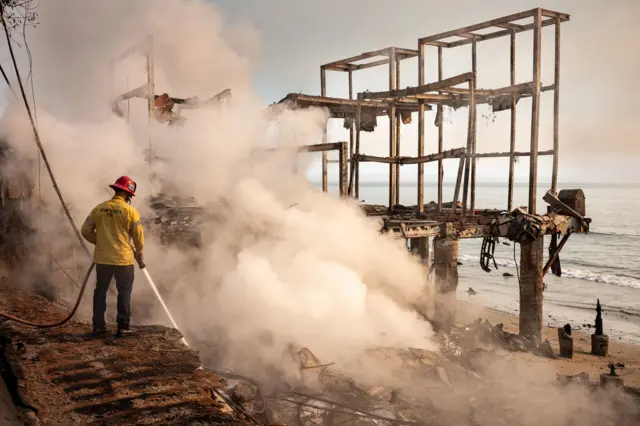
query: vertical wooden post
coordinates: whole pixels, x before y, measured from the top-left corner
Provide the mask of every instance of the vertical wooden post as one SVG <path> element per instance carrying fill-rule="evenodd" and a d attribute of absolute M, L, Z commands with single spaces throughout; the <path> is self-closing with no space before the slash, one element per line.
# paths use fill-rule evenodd
<path fill-rule="evenodd" d="M 349 160 L 352 156 L 354 151 L 354 145 L 355 141 L 354 140 L 355 136 L 354 134 L 355 118 L 351 123 L 349 131 Z M 353 99 L 353 71 L 350 69 L 348 72 L 349 94 L 349 99 Z"/>
<path fill-rule="evenodd" d="M 389 101 L 389 118 L 390 122 L 389 141 L 389 157 L 394 158 L 396 157 L 396 129 L 395 125 L 396 119 L 396 113 L 395 100 Z M 396 164 L 389 164 L 389 209 L 393 208 L 395 202 L 396 180 L 397 179 L 396 172 Z M 395 48 L 391 47 L 389 55 L 389 90 L 395 90 L 396 77 L 395 70 L 395 65 L 396 59 Z"/>
<path fill-rule="evenodd" d="M 359 186 L 359 164 L 360 166 L 359 157 L 360 152 L 361 126 L 361 103 L 358 99 L 356 114 L 355 133 L 356 131 L 355 154 L 355 171 L 354 175 L 355 177 L 354 190 L 356 199 L 360 201 Z"/>
<path fill-rule="evenodd" d="M 395 140 L 396 146 L 395 151 L 397 156 L 400 156 L 401 136 L 401 116 L 400 112 L 396 110 L 396 130 L 395 134 L 396 142 Z M 400 173 L 401 167 L 399 163 L 395 165 L 396 171 L 396 176 L 395 203 L 393 204 L 400 205 Z M 396 58 L 395 64 L 396 70 L 396 80 L 395 85 L 396 89 L 400 89 L 400 59 Z"/>
<path fill-rule="evenodd" d="M 530 150 L 530 165 L 529 188 L 529 196 L 528 211 L 531 215 L 536 213 L 537 168 L 538 162 L 538 148 L 539 128 L 540 106 L 541 70 L 541 32 L 542 10 L 538 8 L 534 16 L 533 43 L 533 81 L 534 89 L 532 95 L 531 141 Z"/>
<path fill-rule="evenodd" d="M 459 166 L 458 168 L 456 182 L 454 190 L 454 194 L 451 211 L 451 218 L 452 220 L 455 216 L 458 202 L 462 176 L 464 165 L 465 167 L 466 160 L 465 156 L 461 156 L 459 162 Z"/>
<path fill-rule="evenodd" d="M 348 163 L 349 159 L 347 142 L 340 142 L 339 159 L 339 184 L 340 196 L 345 198 L 349 195 L 348 192 L 348 170 L 349 172 Z"/>
<path fill-rule="evenodd" d="M 443 189 L 443 161 L 438 159 L 438 177 L 437 200 L 437 212 L 440 213 L 442 207 Z M 438 104 L 437 108 L 438 122 L 437 121 L 438 129 L 438 153 L 443 153 L 443 108 L 442 104 Z M 440 82 L 443 78 L 443 48 L 438 46 L 438 79 Z"/>
<path fill-rule="evenodd" d="M 417 165 L 417 209 L 416 214 L 419 218 L 424 211 L 424 162 Z M 424 156 L 425 140 L 425 125 L 424 120 L 425 106 L 424 101 L 420 100 L 419 102 L 418 119 L 418 157 Z M 419 43 L 418 50 L 418 64 L 419 68 L 418 73 L 418 77 L 419 85 L 424 85 L 425 71 L 424 44 Z"/>
<path fill-rule="evenodd" d="M 520 285 L 520 299 L 519 328 L 520 335 L 527 336 L 535 336 L 540 340 L 542 329 L 543 281 L 544 243 L 544 239 L 541 235 L 534 242 L 521 244 Z"/>
<path fill-rule="evenodd" d="M 328 180 L 327 176 L 328 162 L 328 155 L 327 151 L 322 151 L 321 155 L 322 157 L 322 191 L 327 193 L 328 189 Z M 326 70 L 323 65 L 321 68 L 321 96 L 324 97 L 326 96 Z M 327 142 L 327 122 L 324 126 L 323 131 L 323 138 L 322 142 L 325 143 Z"/>
<path fill-rule="evenodd" d="M 476 179 L 476 164 L 477 160 L 475 156 L 476 152 L 476 112 L 475 91 L 477 84 L 477 63 L 476 42 L 475 38 L 472 43 L 472 62 L 473 82 L 470 97 L 470 102 L 469 107 L 471 111 L 472 131 L 471 181 L 470 208 L 471 216 L 475 216 L 475 201 Z"/>
<path fill-rule="evenodd" d="M 457 269 L 458 253 L 458 241 L 440 237 L 436 237 L 433 242 L 434 250 L 435 293 L 435 310 L 433 320 L 439 330 L 447 332 L 455 322 L 456 302 L 456 292 L 458 284 L 458 273 Z"/>
<path fill-rule="evenodd" d="M 553 144 L 554 147 L 551 192 L 556 193 L 557 191 L 558 160 L 559 150 L 559 92 L 560 84 L 559 86 L 560 78 L 560 18 L 556 18 L 555 29 L 555 49 L 554 84 L 554 111 Z"/>
<path fill-rule="evenodd" d="M 465 153 L 464 172 L 462 214 L 463 218 L 466 214 L 467 210 L 467 206 L 469 183 L 471 156 L 473 152 L 473 111 L 471 99 L 474 98 L 474 78 L 472 77 L 469 84 L 470 97 L 468 107 L 469 111 L 468 120 L 467 143 L 467 148 Z"/>
<path fill-rule="evenodd" d="M 511 212 L 513 208 L 514 174 L 515 162 L 516 158 L 514 157 L 516 138 L 516 104 L 517 98 L 515 94 L 512 97 L 510 131 L 510 148 L 509 167 L 508 206 L 507 211 Z M 516 63 L 516 35 L 515 30 L 512 30 L 510 37 L 510 83 L 513 87 L 516 83 L 515 67 Z"/>
<path fill-rule="evenodd" d="M 154 55 L 153 37 L 150 34 L 147 39 L 148 44 L 147 49 L 146 61 L 147 75 L 147 87 L 148 109 L 149 125 L 154 119 L 154 111 L 155 89 Z M 152 147 L 151 128 L 149 128 L 148 143 L 149 165 L 151 166 L 153 160 Z M 153 172 L 151 175 L 153 180 Z"/>

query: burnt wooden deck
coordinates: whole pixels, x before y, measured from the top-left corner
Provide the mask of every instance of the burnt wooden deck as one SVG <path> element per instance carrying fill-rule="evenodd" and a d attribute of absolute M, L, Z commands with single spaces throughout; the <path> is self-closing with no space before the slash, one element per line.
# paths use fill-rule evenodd
<path fill-rule="evenodd" d="M 575 217 L 554 212 L 542 215 L 531 215 L 522 209 L 517 209 L 512 212 L 500 210 L 476 210 L 474 216 L 451 216 L 451 208 L 444 208 L 437 214 L 435 207 L 435 203 L 425 205 L 424 213 L 416 217 L 417 207 L 399 205 L 390 210 L 386 205 L 363 204 L 361 207 L 367 216 L 380 218 L 383 224 L 381 232 L 385 232 L 397 237 L 407 239 L 429 237 L 438 237 L 458 239 L 492 237 L 508 238 L 521 243 L 520 238 L 509 238 L 515 236 L 513 228 L 528 226 L 538 235 L 543 235 L 577 233 L 583 233 L 588 231 L 587 225 L 592 221 L 585 217 L 584 222 Z"/>
<path fill-rule="evenodd" d="M 24 417 L 46 425 L 93 424 L 110 425 L 157 424 L 187 425 L 196 424 L 248 424 L 225 403 L 214 391 L 225 383 L 217 375 L 201 370 L 198 352 L 180 343 L 181 334 L 176 330 L 160 326 L 140 326 L 135 336 L 117 339 L 113 337 L 98 339 L 91 337 L 91 325 L 73 320 L 60 328 L 40 330 L 22 327 L 6 321 L 0 324 L 0 331 L 4 344 L 3 362 L 5 366 L 3 377 L 8 386 L 17 391 L 18 403 Z M 37 322 L 47 322 L 66 316 L 63 309 L 34 294 L 12 289 L 0 290 L 0 309 Z"/>

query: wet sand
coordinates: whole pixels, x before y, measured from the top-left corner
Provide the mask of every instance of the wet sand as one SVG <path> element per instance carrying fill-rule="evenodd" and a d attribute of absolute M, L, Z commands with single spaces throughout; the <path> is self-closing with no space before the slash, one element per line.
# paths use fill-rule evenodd
<path fill-rule="evenodd" d="M 622 341 L 617 337 L 610 336 L 608 357 L 602 357 L 591 355 L 590 331 L 586 328 L 578 331 L 573 331 L 574 345 L 574 354 L 573 359 L 565 359 L 561 358 L 554 360 L 537 356 L 530 353 L 509 353 L 505 356 L 524 361 L 533 367 L 544 365 L 551 368 L 541 369 L 551 382 L 555 380 L 555 374 L 568 375 L 574 375 L 584 372 L 589 374 L 590 380 L 595 382 L 600 380 L 600 374 L 609 372 L 609 363 L 621 363 L 625 366 L 616 370 L 617 374 L 622 377 L 626 386 L 640 391 L 640 345 Z M 518 317 L 514 315 L 464 300 L 459 300 L 457 316 L 459 324 L 470 324 L 479 318 L 487 319 L 494 325 L 503 322 L 505 330 L 514 333 L 518 333 Z M 545 326 L 543 330 L 543 340 L 548 339 L 555 353 L 559 354 L 559 348 L 557 334 L 557 328 Z"/>

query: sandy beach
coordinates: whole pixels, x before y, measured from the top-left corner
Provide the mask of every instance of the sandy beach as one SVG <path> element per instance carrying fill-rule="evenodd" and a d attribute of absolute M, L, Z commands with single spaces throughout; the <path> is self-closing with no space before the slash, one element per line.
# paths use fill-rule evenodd
<path fill-rule="evenodd" d="M 624 364 L 624 368 L 617 368 L 616 373 L 623 378 L 625 386 L 640 391 L 640 345 L 624 342 L 610 336 L 608 357 L 595 356 L 590 354 L 591 348 L 589 330 L 573 331 L 574 343 L 574 354 L 573 359 L 558 358 L 554 360 L 537 356 L 531 353 L 507 353 L 503 356 L 524 361 L 533 367 L 542 365 L 553 367 L 535 370 L 548 375 L 548 381 L 556 381 L 555 374 L 568 375 L 573 375 L 585 372 L 589 375 L 591 381 L 599 381 L 600 374 L 609 372 L 609 363 Z M 503 322 L 505 330 L 514 333 L 518 333 L 518 317 L 514 315 L 464 300 L 458 300 L 457 320 L 462 325 L 471 323 L 479 318 L 488 319 L 493 325 Z M 545 326 L 543 330 L 543 340 L 548 339 L 555 353 L 559 352 L 557 329 Z"/>

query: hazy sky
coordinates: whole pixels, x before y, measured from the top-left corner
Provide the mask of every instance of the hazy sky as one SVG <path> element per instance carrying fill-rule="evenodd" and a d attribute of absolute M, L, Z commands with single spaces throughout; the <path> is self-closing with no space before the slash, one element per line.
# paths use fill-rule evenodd
<path fill-rule="evenodd" d="M 260 57 L 255 74 L 256 88 L 267 102 L 275 102 L 291 92 L 319 94 L 319 66 L 323 63 L 390 46 L 416 48 L 418 38 L 538 7 L 571 14 L 571 20 L 562 25 L 560 141 L 560 179 L 567 181 L 640 181 L 640 173 L 636 165 L 640 155 L 640 121 L 634 104 L 640 91 L 640 60 L 636 20 L 640 13 L 640 0 L 620 0 L 606 2 L 595 0 L 522 0 L 450 1 L 410 0 L 395 2 L 372 0 L 334 0 L 312 1 L 282 0 L 213 0 L 238 33 L 238 43 L 246 43 L 247 33 L 253 35 L 251 49 L 258 50 L 255 41 L 259 40 Z M 505 38 L 478 44 L 478 76 L 480 89 L 509 85 L 509 40 Z M 486 106 L 478 109 L 478 152 L 507 151 L 509 146 L 509 112 L 498 113 L 493 121 Z M 517 81 L 531 81 L 532 36 L 530 32 L 517 37 Z M 470 48 L 463 47 L 445 52 L 444 77 L 470 71 Z M 445 128 L 445 148 L 464 146 L 464 138 L 466 109 L 451 116 Z M 386 90 L 385 66 L 375 71 L 361 71 L 354 75 L 355 90 Z M 542 95 L 540 149 L 549 149 L 552 143 L 552 93 Z M 553 83 L 553 26 L 543 30 L 543 85 Z M 520 101 L 518 111 L 518 149 L 527 149 L 529 142 L 530 102 Z M 370 141 L 362 150 L 369 154 L 386 155 L 388 126 L 381 117 L 376 135 L 367 135 Z M 479 178 L 503 179 L 508 160 L 481 160 L 478 170 Z M 346 73 L 328 73 L 328 96 L 347 96 Z M 402 155 L 416 155 L 416 123 L 403 128 Z M 406 60 L 402 66 L 403 85 L 417 86 L 417 60 Z M 427 114 L 427 152 L 434 152 L 436 135 L 432 114 Z M 435 47 L 427 56 L 427 83 L 436 79 L 434 64 Z M 540 178 L 545 179 L 550 173 L 550 157 L 541 160 Z M 344 139 L 348 135 L 336 124 L 330 131 L 331 139 Z M 529 174 L 526 160 L 517 167 L 517 178 L 524 179 Z M 384 165 L 366 170 L 367 175 L 384 177 Z M 444 171 L 448 177 L 453 175 L 455 166 L 450 161 Z M 413 178 L 415 169 L 406 169 L 407 180 Z"/>

